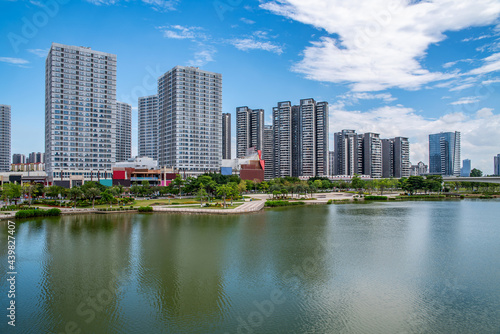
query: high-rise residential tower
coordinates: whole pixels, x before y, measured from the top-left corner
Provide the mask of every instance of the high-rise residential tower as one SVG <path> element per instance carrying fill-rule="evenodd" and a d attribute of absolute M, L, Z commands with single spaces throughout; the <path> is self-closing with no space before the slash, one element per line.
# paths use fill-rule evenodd
<path fill-rule="evenodd" d="M 130 104 L 119 102 L 117 102 L 116 111 L 116 162 L 126 161 L 131 158 L 132 153 L 131 149 L 132 135 L 131 118 L 132 120 L 132 107 Z"/>
<path fill-rule="evenodd" d="M 25 164 L 26 162 L 26 158 L 24 154 L 13 154 L 12 157 L 12 163 L 15 164 Z"/>
<path fill-rule="evenodd" d="M 278 102 L 278 106 L 273 108 L 273 121 L 274 143 L 274 177 L 279 177 L 292 176 L 292 106 L 290 101 Z"/>
<path fill-rule="evenodd" d="M 360 137 L 356 134 L 355 130 L 342 130 L 341 132 L 335 133 L 334 137 L 335 143 L 335 166 L 334 171 L 335 175 L 352 175 L 362 173 L 360 161 L 362 152 L 361 148 Z"/>
<path fill-rule="evenodd" d="M 429 135 L 429 174 L 438 174 L 448 176 L 460 176 L 460 162 L 461 148 L 460 144 L 461 138 L 460 132 L 449 132 L 441 133 Z"/>
<path fill-rule="evenodd" d="M 222 157 L 222 74 L 205 71 L 195 67 L 176 66 L 158 79 L 159 129 L 159 165 L 176 169 L 195 174 L 214 171 L 220 168 Z"/>
<path fill-rule="evenodd" d="M 373 178 L 382 178 L 382 143 L 379 134 L 373 133 L 364 133 L 363 136 L 363 144 L 362 142 L 363 151 L 362 155 L 363 157 L 363 167 L 362 174 L 369 175 Z"/>
<path fill-rule="evenodd" d="M 272 125 L 264 125 L 264 139 L 263 158 L 265 161 L 265 180 L 271 180 L 274 176 L 274 133 Z"/>
<path fill-rule="evenodd" d="M 398 178 L 405 177 L 409 177 L 411 173 L 410 152 L 410 146 L 408 138 L 404 137 L 396 137 L 389 139 L 382 139 L 382 177 L 386 178 L 393 177 Z"/>
<path fill-rule="evenodd" d="M 10 171 L 11 147 L 11 105 L 4 105 L 0 104 L 0 171 Z"/>
<path fill-rule="evenodd" d="M 498 155 L 494 157 L 494 175 L 500 176 L 500 154 L 498 154 Z"/>
<path fill-rule="evenodd" d="M 70 46 L 56 43 L 52 43 L 46 62 L 45 137 L 46 169 L 49 178 L 60 177 L 69 177 L 72 173 L 87 176 L 88 171 L 106 171 L 111 172 L 111 168 L 116 158 L 116 55 L 99 51 L 86 47 Z"/>
<path fill-rule="evenodd" d="M 231 114 L 229 113 L 223 113 L 222 116 L 222 159 L 231 159 Z"/>
<path fill-rule="evenodd" d="M 159 112 L 158 99 L 158 95 L 151 95 L 153 96 L 139 97 L 138 102 L 138 156 L 143 157 L 150 157 L 157 161 L 158 157 Z"/>
<path fill-rule="evenodd" d="M 237 151 L 237 158 L 245 157 L 247 149 L 252 147 L 256 150 L 262 150 L 264 141 L 263 137 L 264 125 L 264 109 L 251 109 L 246 106 L 236 108 L 236 113 Z"/>

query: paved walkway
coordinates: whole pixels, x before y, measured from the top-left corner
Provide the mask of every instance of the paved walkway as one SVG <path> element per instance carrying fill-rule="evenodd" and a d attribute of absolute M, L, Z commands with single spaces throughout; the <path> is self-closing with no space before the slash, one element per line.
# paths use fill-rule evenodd
<path fill-rule="evenodd" d="M 255 201 L 247 202 L 235 208 L 231 209 L 218 209 L 198 208 L 194 208 L 170 207 L 168 208 L 155 206 L 153 209 L 154 212 L 163 212 L 182 213 L 205 214 L 240 214 L 244 213 L 257 212 L 263 209 L 265 204 L 264 199 L 259 201 Z"/>

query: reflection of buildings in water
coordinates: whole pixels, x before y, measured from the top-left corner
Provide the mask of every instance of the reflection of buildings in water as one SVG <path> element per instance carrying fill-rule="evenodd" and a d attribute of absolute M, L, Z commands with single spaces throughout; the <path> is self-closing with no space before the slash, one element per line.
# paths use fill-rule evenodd
<path fill-rule="evenodd" d="M 42 275 L 39 288 L 40 294 L 38 298 L 40 306 L 38 316 L 42 318 L 53 318 L 58 327 L 49 329 L 49 331 L 64 331 L 66 325 L 69 321 L 73 321 L 85 332 L 109 332 L 115 324 L 113 318 L 118 311 L 120 296 L 119 276 L 127 269 L 129 262 L 130 227 L 132 219 L 131 215 L 85 215 L 81 216 L 62 216 L 58 222 L 46 222 L 45 253 L 45 260 L 42 266 Z"/>
<path fill-rule="evenodd" d="M 223 273 L 226 250 L 227 233 L 231 232 L 231 226 L 224 223 L 225 217 L 220 217 L 220 221 L 214 224 L 213 217 L 186 215 L 151 215 L 143 225 L 140 263 L 139 282 L 143 293 L 152 294 L 151 298 L 147 298 L 151 303 L 153 308 L 158 308 L 158 315 L 169 322 L 171 317 L 175 317 L 174 323 L 182 325 L 184 319 L 191 327 L 196 320 L 202 323 L 204 318 L 222 317 L 222 309 L 228 307 L 228 301 L 224 289 Z"/>

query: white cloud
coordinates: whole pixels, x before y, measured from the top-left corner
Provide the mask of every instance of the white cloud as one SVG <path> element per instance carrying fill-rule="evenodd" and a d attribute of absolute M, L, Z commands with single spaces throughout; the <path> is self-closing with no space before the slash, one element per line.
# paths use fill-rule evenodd
<path fill-rule="evenodd" d="M 170 11 L 175 10 L 176 5 L 178 4 L 179 0 L 139 0 L 142 2 L 149 5 L 154 9 L 158 11 Z M 96 5 L 114 5 L 120 3 L 120 0 L 86 0 L 86 1 Z"/>
<path fill-rule="evenodd" d="M 27 64 L 30 62 L 24 59 L 18 58 L 4 57 L 0 57 L 0 62 L 3 62 L 16 65 L 22 65 Z"/>
<path fill-rule="evenodd" d="M 43 58 L 47 56 L 49 51 L 49 49 L 28 49 L 27 51 L 34 54 L 39 57 Z"/>
<path fill-rule="evenodd" d="M 451 102 L 450 105 L 459 105 L 476 103 L 480 101 L 481 100 L 477 97 L 462 97 L 457 101 Z"/>
<path fill-rule="evenodd" d="M 201 32 L 203 29 L 199 27 L 186 27 L 179 25 L 171 25 L 169 26 L 163 26 L 156 28 L 162 30 L 164 37 L 168 38 L 177 39 L 206 39 L 206 35 Z"/>
<path fill-rule="evenodd" d="M 483 60 L 485 64 L 482 66 L 473 70 L 469 71 L 469 74 L 474 75 L 479 74 L 483 74 L 498 71 L 500 70 L 500 53 L 495 53 L 483 59 Z"/>
<path fill-rule="evenodd" d="M 474 37 L 466 38 L 462 40 L 462 42 L 466 42 L 473 41 L 481 40 L 486 38 L 490 38 L 493 36 L 489 35 L 480 35 L 482 36 Z"/>
<path fill-rule="evenodd" d="M 350 83 L 354 91 L 375 91 L 393 87 L 408 89 L 418 89 L 426 83 L 457 77 L 457 73 L 432 72 L 424 68 L 421 63 L 429 46 L 444 40 L 446 31 L 456 31 L 473 26 L 493 25 L 500 14 L 500 2 L 496 0 L 467 0 L 419 1 L 396 0 L 388 2 L 384 0 L 354 0 L 350 1 L 336 0 L 279 0 L 262 3 L 261 7 L 272 12 L 315 27 L 330 34 L 312 42 L 304 51 L 303 59 L 292 68 L 294 71 L 305 74 L 308 79 L 338 83 Z"/>
<path fill-rule="evenodd" d="M 472 160 L 473 167 L 481 169 L 486 173 L 492 173 L 492 167 L 493 156 L 498 154 L 498 142 L 491 138 L 498 138 L 498 130 L 500 126 L 500 115 L 493 113 L 491 108 L 484 108 L 470 115 L 459 112 L 448 113 L 436 119 L 428 119 L 419 114 L 415 110 L 401 106 L 385 106 L 365 112 L 345 110 L 341 104 L 330 104 L 330 133 L 341 131 L 343 129 L 354 129 L 359 133 L 371 132 L 380 133 L 382 138 L 389 138 L 397 136 L 410 137 L 411 163 L 422 161 L 428 164 L 428 135 L 445 131 L 461 131 L 462 159 L 468 158 Z"/>
<path fill-rule="evenodd" d="M 389 93 L 386 93 L 374 94 L 363 92 L 350 92 L 339 96 L 339 99 L 349 105 L 357 104 L 360 100 L 371 100 L 378 99 L 382 100 L 386 103 L 392 102 L 396 100 L 398 100 Z"/>
<path fill-rule="evenodd" d="M 250 19 L 244 18 L 243 17 L 239 19 L 241 20 L 239 21 L 245 22 L 243 23 L 249 24 L 251 25 L 256 23 L 256 22 Z"/>
<path fill-rule="evenodd" d="M 483 86 L 484 85 L 487 85 L 495 83 L 500 83 L 500 79 L 492 79 L 490 80 L 486 80 L 482 81 Z"/>
<path fill-rule="evenodd" d="M 196 48 L 200 50 L 194 53 L 194 59 L 188 61 L 188 66 L 193 66 L 200 67 L 205 65 L 210 62 L 214 61 L 214 56 L 216 52 L 216 50 L 214 47 L 205 45 L 200 45 Z"/>
<path fill-rule="evenodd" d="M 254 38 L 242 38 L 240 39 L 235 39 L 228 41 L 238 49 L 243 51 L 254 50 L 262 50 L 272 52 L 278 54 L 283 54 L 283 48 L 275 43 L 268 41 L 260 41 Z"/>

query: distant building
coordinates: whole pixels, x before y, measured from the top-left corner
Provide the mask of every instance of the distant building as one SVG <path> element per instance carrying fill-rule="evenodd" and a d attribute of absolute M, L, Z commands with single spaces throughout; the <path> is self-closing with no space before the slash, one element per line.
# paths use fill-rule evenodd
<path fill-rule="evenodd" d="M 239 175 L 242 180 L 250 180 L 252 181 L 257 180 L 260 182 L 264 181 L 265 177 L 265 163 L 262 157 L 262 151 L 256 151 L 252 148 L 247 150 L 246 156 L 240 158 L 230 159 L 226 159 L 222 160 L 221 173 L 224 175 L 230 175 L 234 174 Z"/>
<path fill-rule="evenodd" d="M 498 155 L 494 157 L 494 175 L 500 176 L 500 154 L 498 154 Z"/>
<path fill-rule="evenodd" d="M 421 161 L 416 165 L 411 165 L 410 174 L 410 176 L 419 176 L 428 174 L 428 166 L 424 164 L 425 163 Z"/>
<path fill-rule="evenodd" d="M 237 151 L 237 158 L 244 157 L 248 148 L 253 148 L 256 150 L 263 150 L 264 113 L 264 109 L 251 109 L 246 106 L 236 108 L 236 113 Z"/>
<path fill-rule="evenodd" d="M 469 159 L 464 159 L 462 163 L 462 167 L 460 172 L 460 176 L 463 177 L 469 177 L 471 172 L 471 160 Z"/>
<path fill-rule="evenodd" d="M 273 108 L 273 119 L 274 141 L 274 171 L 273 176 L 274 178 L 279 177 L 292 176 L 292 106 L 290 101 L 285 101 L 283 102 L 279 102 L 277 106 Z"/>
<path fill-rule="evenodd" d="M 33 152 L 29 153 L 26 163 L 45 163 L 45 153 L 37 152 Z"/>
<path fill-rule="evenodd" d="M 389 139 L 382 139 L 382 177 L 387 178 L 393 177 L 398 178 L 405 177 L 409 177 L 410 175 L 411 164 L 409 159 L 410 157 L 410 146 L 408 138 L 402 137 L 396 137 Z"/>
<path fill-rule="evenodd" d="M 138 102 L 138 156 L 143 157 L 149 157 L 156 160 L 158 159 L 159 123 L 159 116 L 158 95 L 153 95 L 151 96 L 139 97 Z"/>
<path fill-rule="evenodd" d="M 342 130 L 341 132 L 335 133 L 334 137 L 335 145 L 335 162 L 334 175 L 347 175 L 362 174 L 362 167 L 360 161 L 362 161 L 362 154 L 360 138 L 354 130 Z"/>
<path fill-rule="evenodd" d="M 140 157 L 138 156 L 134 158 L 130 158 L 125 161 L 114 163 L 113 168 L 126 168 L 147 169 L 157 169 L 158 167 L 158 161 L 153 159 L 154 158 L 146 157 Z"/>
<path fill-rule="evenodd" d="M 231 159 L 231 114 L 229 113 L 223 113 L 222 116 L 222 159 Z"/>
<path fill-rule="evenodd" d="M 18 172 L 39 171 L 45 171 L 45 163 L 41 162 L 36 162 L 38 163 L 23 163 L 11 164 L 11 168 L 10 170 L 14 172 Z"/>
<path fill-rule="evenodd" d="M 369 175 L 373 178 L 382 178 L 382 143 L 379 134 L 373 133 L 365 133 L 363 136 L 362 148 L 363 146 L 362 155 L 363 165 L 362 174 Z"/>
<path fill-rule="evenodd" d="M 222 157 L 222 74 L 205 71 L 195 67 L 176 66 L 158 79 L 159 129 L 159 166 L 173 168 L 191 174 L 198 174 L 220 170 Z"/>
<path fill-rule="evenodd" d="M 429 135 L 429 174 L 438 174 L 448 176 L 460 176 L 460 160 L 461 148 L 460 144 L 461 138 L 460 132 L 449 132 L 441 133 Z"/>
<path fill-rule="evenodd" d="M 13 154 L 12 159 L 12 163 L 15 164 L 22 164 L 26 163 L 26 158 L 24 154 Z"/>
<path fill-rule="evenodd" d="M 265 180 L 271 180 L 274 176 L 274 140 L 273 125 L 264 125 L 264 141 L 263 158 L 265 162 Z"/>
<path fill-rule="evenodd" d="M 124 161 L 131 158 L 132 129 L 131 125 L 132 115 L 132 107 L 130 104 L 119 102 L 117 102 L 116 107 L 116 162 Z"/>
<path fill-rule="evenodd" d="M 11 105 L 0 105 L 0 172 L 5 171 L 6 172 L 10 170 L 11 146 Z"/>
<path fill-rule="evenodd" d="M 329 151 L 329 171 L 328 175 L 332 176 L 336 174 L 334 174 L 335 160 L 335 152 L 333 151 Z"/>

